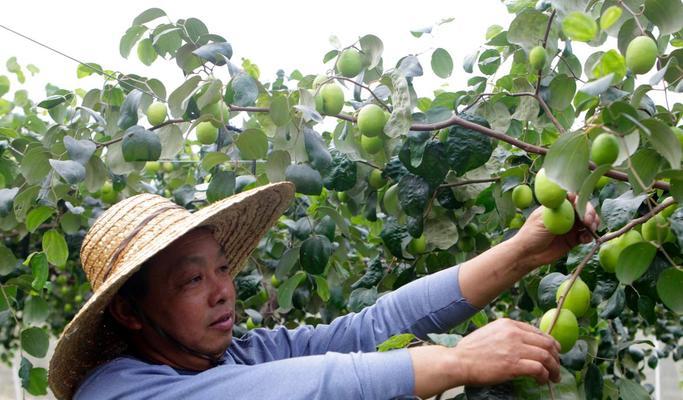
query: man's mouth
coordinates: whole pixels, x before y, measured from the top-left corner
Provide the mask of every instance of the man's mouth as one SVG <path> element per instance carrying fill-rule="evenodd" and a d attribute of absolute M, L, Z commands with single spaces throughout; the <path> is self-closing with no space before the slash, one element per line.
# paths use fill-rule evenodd
<path fill-rule="evenodd" d="M 232 329 L 234 322 L 233 313 L 225 313 L 220 317 L 210 324 L 210 327 L 225 331 L 229 331 Z"/>

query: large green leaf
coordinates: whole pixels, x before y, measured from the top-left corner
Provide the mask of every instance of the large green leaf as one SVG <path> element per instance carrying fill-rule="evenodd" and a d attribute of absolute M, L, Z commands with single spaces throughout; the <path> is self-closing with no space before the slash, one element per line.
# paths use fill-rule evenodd
<path fill-rule="evenodd" d="M 90 140 L 77 140 L 70 136 L 65 136 L 63 139 L 64 146 L 65 146 L 70 159 L 84 165 L 86 165 L 94 153 L 96 149 L 95 143 Z"/>
<path fill-rule="evenodd" d="M 285 171 L 285 179 L 294 183 L 296 188 L 296 192 L 309 195 L 318 195 L 321 193 L 323 185 L 322 178 L 318 171 L 305 164 L 294 164 L 287 167 Z"/>
<path fill-rule="evenodd" d="M 34 232 L 40 225 L 48 219 L 54 214 L 55 210 L 54 208 L 46 206 L 41 206 L 31 210 L 27 215 L 26 222 L 25 222 L 27 230 L 30 232 Z"/>
<path fill-rule="evenodd" d="M 84 166 L 80 163 L 75 161 L 69 160 L 58 160 L 50 159 L 49 162 L 51 166 L 57 173 L 61 177 L 69 184 L 74 185 L 81 182 L 85 180 L 86 174 L 86 170 Z"/>
<path fill-rule="evenodd" d="M 191 52 L 199 57 L 212 63 L 220 66 L 226 64 L 226 60 L 231 58 L 233 52 L 232 48 L 230 44 L 226 42 L 222 42 L 218 43 L 213 43 L 204 45 Z"/>
<path fill-rule="evenodd" d="M 389 74 L 393 89 L 391 95 L 393 110 L 390 117 L 387 122 L 384 129 L 384 133 L 388 136 L 392 138 L 400 137 L 408 133 L 412 123 L 410 91 L 406 78 L 398 70 L 394 70 Z"/>
<path fill-rule="evenodd" d="M 279 286 L 277 292 L 277 297 L 278 301 L 279 309 L 285 312 L 289 311 L 292 307 L 292 298 L 294 291 L 299 285 L 307 276 L 306 272 L 302 271 L 298 271 L 297 273 L 288 279 Z"/>
<path fill-rule="evenodd" d="M 332 160 L 330 153 L 327 148 L 327 145 L 320 134 L 312 129 L 308 128 L 304 128 L 303 135 L 304 133 L 304 141 L 307 154 L 311 165 L 316 169 L 323 172 L 330 164 Z"/>
<path fill-rule="evenodd" d="M 626 285 L 629 285 L 642 276 L 647 270 L 654 259 L 657 249 L 654 245 L 648 242 L 641 242 L 629 246 L 622 251 L 619 256 L 616 268 L 616 275 L 620 282 Z"/>
<path fill-rule="evenodd" d="M 206 192 L 207 200 L 212 203 L 227 197 L 233 194 L 235 190 L 235 175 L 234 171 L 218 171 L 213 175 Z"/>
<path fill-rule="evenodd" d="M 2 244 L 0 242 L 0 276 L 9 274 L 14 271 L 17 266 L 18 261 L 11 250 Z"/>
<path fill-rule="evenodd" d="M 29 184 L 35 184 L 41 182 L 47 175 L 50 172 L 51 168 L 49 161 L 50 153 L 44 148 L 39 146 L 37 147 L 33 147 L 25 153 L 20 165 L 20 171 Z"/>
<path fill-rule="evenodd" d="M 683 271 L 674 266 L 661 272 L 657 280 L 656 289 L 661 301 L 669 308 L 679 315 L 683 315 L 683 291 L 680 290 L 683 286 Z"/>
<path fill-rule="evenodd" d="M 56 266 L 64 266 L 67 260 L 69 252 L 68 251 L 68 247 L 64 237 L 60 232 L 55 229 L 50 229 L 43 234 L 42 241 L 42 249 L 50 263 Z"/>
<path fill-rule="evenodd" d="M 138 15 L 133 21 L 132 25 L 141 25 L 154 20 L 161 17 L 166 16 L 166 13 L 162 9 L 158 8 L 149 8 Z"/>
<path fill-rule="evenodd" d="M 125 130 L 135 125 L 138 121 L 138 111 L 142 97 L 142 92 L 136 89 L 127 95 L 121 108 L 117 125 L 122 129 Z"/>
<path fill-rule="evenodd" d="M 646 0 L 645 3 L 644 15 L 659 28 L 659 35 L 668 35 L 680 31 L 683 27 L 683 5 L 680 0 Z"/>
<path fill-rule="evenodd" d="M 332 156 L 330 164 L 323 172 L 323 183 L 326 188 L 330 190 L 341 191 L 345 191 L 355 187 L 357 180 L 357 167 L 355 162 L 350 159 L 347 155 L 336 150 L 332 150 L 330 154 Z"/>
<path fill-rule="evenodd" d="M 48 334 L 43 328 L 32 327 L 23 330 L 21 333 L 21 343 L 22 349 L 32 356 L 40 358 L 44 357 L 47 353 L 49 342 Z"/>
<path fill-rule="evenodd" d="M 647 197 L 646 195 L 634 196 L 633 191 L 627 191 L 617 198 L 611 199 L 606 199 L 603 203 L 601 209 L 601 218 L 611 231 L 616 230 L 632 220 L 640 206 Z"/>
<path fill-rule="evenodd" d="M 430 198 L 431 192 L 428 182 L 421 177 L 411 174 L 405 174 L 398 183 L 398 196 L 400 201 L 401 207 L 407 215 L 415 217 L 421 217 L 423 214 L 426 208 Z"/>
<path fill-rule="evenodd" d="M 638 383 L 634 381 L 626 379 L 620 379 L 618 384 L 619 390 L 619 395 L 620 399 L 625 400 L 647 400 L 651 399 L 651 398 L 646 389 Z"/>
<path fill-rule="evenodd" d="M 241 73 L 234 77 L 230 84 L 226 93 L 225 100 L 238 106 L 249 106 L 253 105 L 259 94 L 259 89 L 256 80 L 246 73 Z"/>
<path fill-rule="evenodd" d="M 641 121 L 640 122 L 645 129 L 641 128 L 648 137 L 653 146 L 669 163 L 672 168 L 680 168 L 681 164 L 681 146 L 678 139 L 669 126 L 668 126 L 658 119 L 652 118 Z"/>
<path fill-rule="evenodd" d="M 589 42 L 594 39 L 598 32 L 598 26 L 595 20 L 587 14 L 579 11 L 575 11 L 565 16 L 562 22 L 562 28 L 564 32 L 570 39 L 583 42 Z"/>
<path fill-rule="evenodd" d="M 178 118 L 184 114 L 190 99 L 197 89 L 198 85 L 201 80 L 200 76 L 195 75 L 190 77 L 182 84 L 170 94 L 168 101 L 169 108 L 173 117 Z"/>
<path fill-rule="evenodd" d="M 457 175 L 461 175 L 468 171 L 475 169 L 485 164 L 491 156 L 495 147 L 493 142 L 489 137 L 470 129 L 459 126 L 454 126 L 449 129 L 446 144 L 446 151 L 448 162 L 450 167 Z M 462 118 L 485 127 L 489 127 L 488 122 L 479 117 L 462 114 Z"/>
<path fill-rule="evenodd" d="M 546 176 L 566 190 L 572 192 L 578 192 L 584 180 L 588 174 L 588 169 L 590 149 L 589 141 L 586 135 L 581 132 L 563 134 L 549 149 L 544 160 L 543 167 L 546 172 Z"/>
<path fill-rule="evenodd" d="M 527 51 L 539 44 L 544 37 L 545 32 L 548 21 L 548 16 L 540 11 L 528 9 L 517 15 L 511 23 L 507 34 L 507 38 L 510 43 L 517 44 Z"/>
<path fill-rule="evenodd" d="M 367 58 L 369 63 L 366 69 L 371 70 L 378 66 L 381 61 L 384 47 L 381 39 L 374 35 L 368 34 L 360 38 L 359 42 L 362 50 L 364 54 Z"/>
<path fill-rule="evenodd" d="M 49 269 L 48 260 L 44 251 L 38 253 L 33 253 L 29 258 L 29 263 L 33 280 L 31 284 L 34 290 L 41 291 L 44 287 L 48 277 L 49 273 Z"/>
<path fill-rule="evenodd" d="M 147 29 L 145 26 L 135 25 L 130 27 L 122 37 L 120 41 L 119 48 L 120 53 L 123 58 L 127 58 L 136 42 L 141 38 L 143 34 Z"/>
<path fill-rule="evenodd" d="M 239 134 L 235 140 L 235 142 L 240 152 L 242 159 L 252 160 L 265 159 L 267 155 L 268 147 L 268 138 L 262 130 L 258 129 L 247 129 L 247 130 Z"/>
<path fill-rule="evenodd" d="M 432 54 L 431 59 L 431 66 L 434 73 L 439 77 L 443 79 L 447 78 L 451 75 L 453 68 L 453 61 L 449 53 L 445 49 L 441 48 L 437 48 Z"/>

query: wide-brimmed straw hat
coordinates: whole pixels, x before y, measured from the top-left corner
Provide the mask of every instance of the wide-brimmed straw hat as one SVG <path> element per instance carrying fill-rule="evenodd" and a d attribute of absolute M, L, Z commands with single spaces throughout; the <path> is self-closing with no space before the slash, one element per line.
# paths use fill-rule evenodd
<path fill-rule="evenodd" d="M 150 194 L 141 194 L 126 199 L 114 205 L 98 218 L 85 236 L 81 249 L 81 264 L 93 289 L 93 295 L 67 326 L 59 339 L 49 367 L 49 385 L 57 398 L 64 399 L 72 398 L 79 384 L 90 370 L 122 354 L 128 347 L 111 319 L 105 316 L 105 310 L 111 299 L 126 281 L 148 260 L 188 232 L 199 227 L 210 227 L 214 236 L 224 252 L 233 277 L 238 273 L 249 255 L 258 244 L 261 238 L 287 208 L 294 194 L 294 186 L 287 181 L 259 187 L 224 199 L 192 213 L 161 196 Z"/>

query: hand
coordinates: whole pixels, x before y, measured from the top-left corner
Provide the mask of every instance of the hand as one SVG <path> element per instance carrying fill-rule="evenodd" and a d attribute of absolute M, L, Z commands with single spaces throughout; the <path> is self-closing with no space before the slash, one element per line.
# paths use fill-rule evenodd
<path fill-rule="evenodd" d="M 453 360 L 455 369 L 463 380 L 463 384 L 472 385 L 491 385 L 507 381 L 520 376 L 531 376 L 541 385 L 551 380 L 558 383 L 560 379 L 560 369 L 559 356 L 560 344 L 551 336 L 528 324 L 508 319 L 499 319 L 473 332 L 461 340 L 453 350 L 454 355 Z"/>
<path fill-rule="evenodd" d="M 563 256 L 580 243 L 590 243 L 593 238 L 586 228 L 595 231 L 599 225 L 600 219 L 592 205 L 588 203 L 586 207 L 586 212 L 583 219 L 583 224 L 577 220 L 572 230 L 565 234 L 557 236 L 548 231 L 542 221 L 542 206 L 532 212 L 525 223 L 516 235 L 511 239 L 523 252 L 526 256 L 530 266 L 535 267 L 553 262 Z M 567 198 L 575 205 L 577 197 L 574 193 L 570 193 Z"/>

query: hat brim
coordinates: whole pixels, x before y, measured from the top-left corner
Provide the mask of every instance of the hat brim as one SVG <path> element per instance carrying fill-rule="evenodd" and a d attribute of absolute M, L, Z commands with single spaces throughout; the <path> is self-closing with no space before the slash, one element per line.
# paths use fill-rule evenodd
<path fill-rule="evenodd" d="M 189 231 L 202 226 L 212 227 L 214 236 L 230 262 L 233 277 L 241 270 L 247 258 L 258 244 L 261 238 L 287 208 L 294 194 L 294 186 L 289 181 L 262 186 L 227 198 L 203 208 L 160 232 L 151 246 L 147 246 L 117 267 L 116 272 L 103 283 L 65 328 L 58 341 L 49 366 L 48 384 L 57 398 L 72 398 L 78 386 L 89 371 L 98 366 L 117 357 L 128 347 L 112 322 L 106 317 L 105 309 L 113 297 L 130 276 L 139 270 L 142 264 L 167 247 Z"/>

